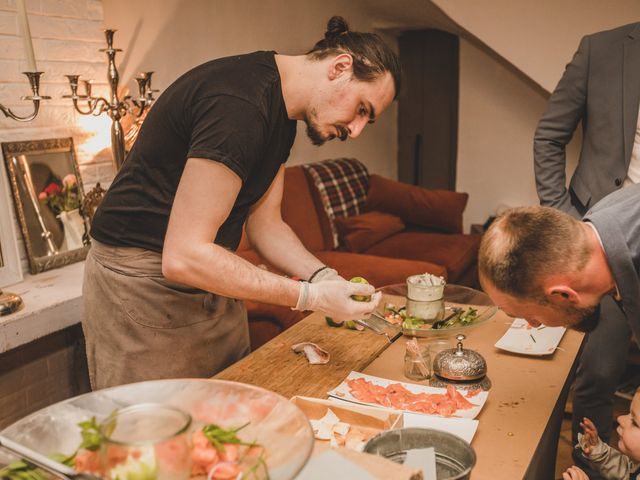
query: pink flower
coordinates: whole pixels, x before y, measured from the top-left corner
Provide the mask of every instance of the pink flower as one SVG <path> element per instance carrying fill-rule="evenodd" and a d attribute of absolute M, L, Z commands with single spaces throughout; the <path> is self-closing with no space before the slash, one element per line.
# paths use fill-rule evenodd
<path fill-rule="evenodd" d="M 69 188 L 74 186 L 77 184 L 77 180 L 75 175 L 73 174 L 68 174 L 63 178 L 62 182 L 65 187 Z"/>
<path fill-rule="evenodd" d="M 47 196 L 47 193 L 43 191 L 44 192 L 40 192 L 39 196 L 38 194 L 38 199 L 42 201 L 46 200 Z"/>

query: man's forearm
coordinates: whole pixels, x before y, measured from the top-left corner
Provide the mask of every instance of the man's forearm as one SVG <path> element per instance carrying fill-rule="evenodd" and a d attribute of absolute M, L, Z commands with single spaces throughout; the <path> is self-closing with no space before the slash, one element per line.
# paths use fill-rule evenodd
<path fill-rule="evenodd" d="M 253 246 L 263 258 L 279 270 L 307 280 L 315 271 L 325 265 L 306 249 L 298 237 L 284 221 L 275 221 L 266 223 L 254 220 L 247 223 L 247 233 Z"/>
<path fill-rule="evenodd" d="M 299 282 L 280 276 L 257 267 L 232 252 L 212 243 L 207 243 L 190 246 L 177 252 L 163 253 L 163 273 L 168 279 L 228 297 L 294 307 L 297 303 L 299 294 Z"/>

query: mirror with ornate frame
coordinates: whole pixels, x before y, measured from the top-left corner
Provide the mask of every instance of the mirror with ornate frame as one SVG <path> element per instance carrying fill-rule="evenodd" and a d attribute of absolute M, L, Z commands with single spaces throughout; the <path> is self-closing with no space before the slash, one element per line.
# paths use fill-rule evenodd
<path fill-rule="evenodd" d="M 2 149 L 8 173 L 15 206 L 27 253 L 31 273 L 34 274 L 82 260 L 86 257 L 88 246 L 87 224 L 81 210 L 84 194 L 72 138 L 58 138 L 54 139 L 2 143 Z"/>

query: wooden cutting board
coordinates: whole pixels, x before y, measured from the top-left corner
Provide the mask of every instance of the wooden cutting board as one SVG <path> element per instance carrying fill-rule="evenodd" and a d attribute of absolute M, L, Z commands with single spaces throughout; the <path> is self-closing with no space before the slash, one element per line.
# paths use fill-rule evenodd
<path fill-rule="evenodd" d="M 216 375 L 216 379 L 230 380 L 251 384 L 268 389 L 289 398 L 296 395 L 326 398 L 327 392 L 341 383 L 351 370 L 361 371 L 382 353 L 390 344 L 386 336 L 376 334 L 369 330 L 361 331 L 328 327 L 322 314 L 313 313 L 267 343 L 248 356 Z M 323 365 L 310 365 L 303 354 L 295 354 L 290 347 L 299 342 L 313 342 L 330 353 L 330 363 Z"/>

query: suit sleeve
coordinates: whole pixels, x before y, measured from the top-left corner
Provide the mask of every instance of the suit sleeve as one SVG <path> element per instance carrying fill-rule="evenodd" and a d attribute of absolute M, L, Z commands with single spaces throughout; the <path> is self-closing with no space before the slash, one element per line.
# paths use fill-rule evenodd
<path fill-rule="evenodd" d="M 534 166 L 537 192 L 541 205 L 555 207 L 575 217 L 580 218 L 578 211 L 572 204 L 570 195 L 566 185 L 566 146 L 570 141 L 576 129 L 586 112 L 587 90 L 587 82 L 589 63 L 589 37 L 584 37 L 581 42 L 572 60 L 567 66 L 563 75 L 550 98 L 546 110 L 540 120 L 534 136 Z"/>

